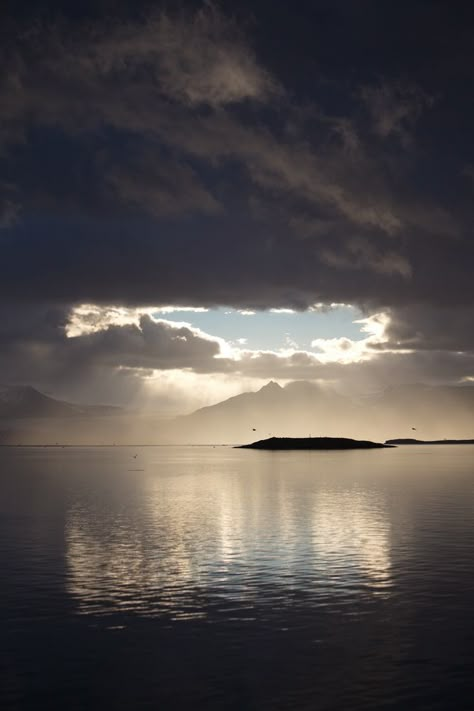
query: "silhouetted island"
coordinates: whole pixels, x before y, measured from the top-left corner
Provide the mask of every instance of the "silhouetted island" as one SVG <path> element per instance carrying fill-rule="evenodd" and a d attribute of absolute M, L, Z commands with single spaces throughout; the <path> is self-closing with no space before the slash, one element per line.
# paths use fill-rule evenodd
<path fill-rule="evenodd" d="M 361 449 L 390 448 L 394 446 L 385 442 L 385 444 L 362 440 L 356 440 L 348 438 L 330 437 L 308 437 L 302 438 L 280 437 L 271 437 L 271 438 L 244 445 L 240 445 L 238 448 L 258 449 L 267 450 L 338 450 Z"/>
<path fill-rule="evenodd" d="M 392 439 L 386 440 L 385 444 L 390 445 L 433 445 L 474 444 L 474 439 L 449 439 L 437 440 L 425 441 L 412 438 L 402 438 L 398 439 Z"/>

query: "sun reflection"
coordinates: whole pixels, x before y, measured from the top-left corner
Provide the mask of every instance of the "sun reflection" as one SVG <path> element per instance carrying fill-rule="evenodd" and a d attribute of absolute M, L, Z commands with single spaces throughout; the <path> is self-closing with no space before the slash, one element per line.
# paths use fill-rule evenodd
<path fill-rule="evenodd" d="M 159 526 L 153 527 L 151 536 L 149 526 L 137 527 L 133 519 L 124 517 L 115 520 L 106 536 L 103 529 L 94 525 L 95 516 L 82 507 L 76 507 L 71 510 L 66 531 L 68 578 L 68 591 L 78 601 L 80 612 L 88 614 L 104 614 L 120 611 L 137 612 L 151 616 L 169 612 L 191 616 L 192 599 L 187 602 L 179 599 L 181 590 L 192 591 L 199 581 L 199 572 L 187 549 L 185 541 L 180 534 L 184 525 L 184 520 L 172 516 L 165 527 Z M 202 617 L 202 611 L 198 611 L 197 616 Z M 156 546 L 152 542 L 156 536 Z"/>
<path fill-rule="evenodd" d="M 391 568 L 389 534 L 389 520 L 380 502 L 375 496 L 371 496 L 364 492 L 354 490 L 342 491 L 336 489 L 319 491 L 313 510 L 313 542 L 315 554 L 320 565 L 325 568 L 328 574 L 336 579 L 342 577 L 344 583 L 362 574 L 368 577 L 374 592 L 386 592 L 390 584 L 391 576 Z"/>
<path fill-rule="evenodd" d="M 235 603 L 249 609 L 262 602 L 281 607 L 292 604 L 293 596 L 310 590 L 318 605 L 318 596 L 353 594 L 354 588 L 374 595 L 387 594 L 391 585 L 390 525 L 383 499 L 366 489 L 338 487 L 327 481 L 316 486 L 306 472 L 297 480 L 284 469 L 272 468 L 270 459 L 262 460 L 262 469 L 231 475 L 227 471 L 201 470 L 196 464 L 180 462 L 181 475 L 163 476 L 142 476 L 136 483 L 135 500 L 124 503 L 118 496 L 116 506 L 102 511 L 100 502 L 76 502 L 70 509 L 66 528 L 67 582 L 69 594 L 76 600 L 81 613 L 104 615 L 125 612 L 147 616 L 166 615 L 176 618 L 206 617 L 210 605 Z"/>

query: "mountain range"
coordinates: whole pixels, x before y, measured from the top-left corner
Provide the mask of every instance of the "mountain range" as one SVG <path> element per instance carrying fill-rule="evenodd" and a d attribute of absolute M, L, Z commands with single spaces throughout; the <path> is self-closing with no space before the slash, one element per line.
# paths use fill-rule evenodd
<path fill-rule="evenodd" d="M 245 443 L 271 436 L 302 437 L 313 436 L 350 437 L 383 441 L 395 437 L 416 437 L 421 439 L 468 438 L 474 434 L 474 386 L 433 386 L 417 384 L 392 387 L 362 399 L 354 399 L 328 388 L 306 381 L 291 382 L 283 386 L 271 381 L 257 392 L 246 392 L 190 414 L 167 420 L 157 416 L 138 413 L 115 407 L 78 405 L 54 399 L 29 386 L 0 386 L 0 443 L 46 443 L 63 442 L 79 444 L 143 443 L 162 444 L 185 443 L 200 444 Z"/>
<path fill-rule="evenodd" d="M 12 418 L 21 419 L 25 418 L 64 417 L 80 417 L 90 414 L 99 415 L 110 415 L 119 409 L 111 406 L 81 405 L 73 404 L 53 398 L 42 393 L 29 385 L 11 386 L 2 385 L 0 389 L 0 418 Z"/>
<path fill-rule="evenodd" d="M 416 432 L 420 438 L 469 437 L 474 433 L 474 386 L 431 386 L 419 384 L 393 387 L 362 399 L 353 399 L 328 388 L 305 381 L 296 381 L 283 386 L 270 382 L 257 392 L 244 393 L 210 407 L 203 408 L 185 417 L 178 418 L 179 429 L 186 434 L 188 441 L 208 441 L 208 433 L 212 432 L 216 441 L 238 442 L 272 436 L 284 437 L 327 436 L 336 437 L 340 436 L 384 440 L 392 436 L 411 436 Z"/>

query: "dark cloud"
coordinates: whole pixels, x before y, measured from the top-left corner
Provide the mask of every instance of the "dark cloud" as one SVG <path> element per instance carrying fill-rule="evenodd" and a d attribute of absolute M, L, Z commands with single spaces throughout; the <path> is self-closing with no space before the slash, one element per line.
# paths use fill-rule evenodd
<path fill-rule="evenodd" d="M 416 86 L 381 83 L 377 85 L 361 87 L 361 96 L 366 104 L 371 117 L 373 130 L 380 138 L 385 139 L 391 136 L 396 136 L 404 146 L 408 147 L 411 141 L 411 135 L 414 125 L 421 115 L 423 110 L 432 106 L 435 99 Z"/>
<path fill-rule="evenodd" d="M 16 221 L 19 215 L 20 209 L 20 205 L 15 199 L 15 191 L 14 187 L 8 184 L 4 184 L 0 183 L 0 229 L 11 227 Z"/>
<path fill-rule="evenodd" d="M 201 183 L 196 173 L 189 164 L 182 164 L 179 159 L 165 158 L 157 149 L 154 156 L 143 154 L 134 155 L 128 163 L 118 161 L 106 168 L 105 180 L 119 201 L 145 211 L 156 217 L 175 215 L 185 216 L 190 213 L 218 214 L 221 210 L 220 204 Z"/>
<path fill-rule="evenodd" d="M 464 352 L 474 351 L 474 332 L 472 326 L 474 322 L 474 309 L 471 305 L 454 308 L 447 306 L 434 307 L 426 306 L 411 305 L 394 311 L 387 333 L 390 343 L 393 347 L 402 349 L 407 348 L 418 350 L 454 351 L 459 353 Z"/>
<path fill-rule="evenodd" d="M 69 360 L 81 364 L 90 363 L 115 367 L 125 367 L 139 369 L 151 369 L 192 368 L 197 371 L 209 369 L 209 363 L 220 351 L 218 342 L 200 335 L 187 327 L 176 327 L 166 322 L 153 320 L 144 314 L 137 325 L 112 326 L 98 332 L 64 340 L 61 345 L 65 355 L 69 356 Z"/>
<path fill-rule="evenodd" d="M 215 358 L 216 342 L 191 332 L 176 341 L 170 328 L 144 320 L 141 327 L 123 326 L 65 341 L 63 326 L 71 305 L 87 302 L 136 305 L 183 304 L 305 308 L 320 301 L 354 303 L 367 313 L 382 309 L 391 314 L 387 343 L 373 346 L 379 350 L 413 350 L 438 377 L 471 374 L 473 288 L 472 191 L 472 107 L 466 103 L 466 86 L 473 82 L 472 13 L 466 6 L 418 1 L 408 8 L 367 2 L 301 3 L 298 14 L 287 3 L 270 4 L 261 0 L 236 11 L 230 3 L 184 3 L 172 12 L 165 4 L 87 3 L 67 10 L 59 3 L 5 5 L 0 90 L 0 241 L 3 265 L 0 296 L 13 315 L 22 303 L 20 322 L 29 323 L 34 301 L 49 304 L 21 339 L 6 308 L 2 333 L 4 377 L 24 379 L 28 370 L 44 373 L 44 380 L 70 376 L 69 364 L 91 368 L 189 368 L 206 372 L 239 370 L 235 363 Z M 296 378 L 332 370 L 301 353 L 284 362 L 269 353 L 242 362 L 242 371 L 268 377 L 292 367 Z M 404 373 L 403 354 L 383 354 L 388 372 L 391 360 Z M 56 327 L 45 317 L 55 312 Z"/>
<path fill-rule="evenodd" d="M 67 368 L 79 370 L 92 365 L 144 369 L 192 368 L 198 370 L 220 353 L 219 341 L 188 327 L 153 319 L 145 314 L 137 314 L 137 323 L 113 324 L 97 324 L 95 332 L 88 329 L 77 335 L 68 335 L 68 325 L 70 321 L 70 313 L 51 306 L 33 307 L 28 306 L 14 309 L 3 308 L 0 329 L 0 338 L 3 345 L 0 363 L 2 371 L 18 369 L 23 362 L 24 375 L 34 361 L 51 371 Z"/>

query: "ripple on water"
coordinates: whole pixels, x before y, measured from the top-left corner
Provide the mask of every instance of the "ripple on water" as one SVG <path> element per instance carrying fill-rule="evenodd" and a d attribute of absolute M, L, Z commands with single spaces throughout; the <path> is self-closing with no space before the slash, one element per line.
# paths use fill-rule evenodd
<path fill-rule="evenodd" d="M 84 684 L 84 670 L 95 679 L 88 662 L 92 644 L 132 679 L 142 678 L 144 703 L 180 696 L 218 709 L 225 698 L 235 698 L 235 708 L 314 708 L 315 693 L 322 708 L 379 708 L 389 701 L 400 708 L 442 708 L 447 699 L 471 689 L 470 667 L 474 661 L 474 636 L 468 623 L 474 601 L 473 448 L 465 448 L 463 457 L 426 449 L 422 457 L 405 450 L 347 453 L 262 453 L 200 448 L 159 448 L 139 452 L 144 472 L 130 472 L 126 451 L 62 451 L 51 456 L 2 452 L 0 561 L 4 574 L 1 599 L 10 659 L 5 681 L 10 694 L 46 693 L 34 664 L 45 673 L 54 661 L 64 673 L 57 692 L 67 694 L 68 684 Z M 125 703 L 129 697 L 120 680 L 113 689 L 110 672 L 105 671 L 110 698 Z M 45 635 L 51 636 L 51 649 L 42 660 L 35 634 Z M 151 659 L 160 665 L 159 684 L 151 681 Z"/>

